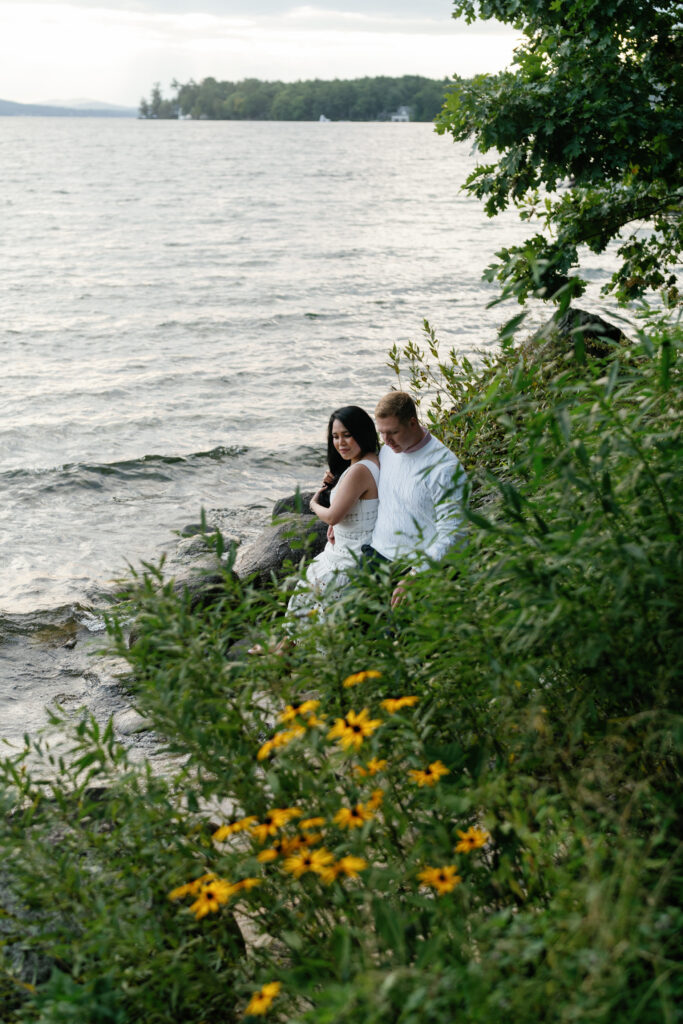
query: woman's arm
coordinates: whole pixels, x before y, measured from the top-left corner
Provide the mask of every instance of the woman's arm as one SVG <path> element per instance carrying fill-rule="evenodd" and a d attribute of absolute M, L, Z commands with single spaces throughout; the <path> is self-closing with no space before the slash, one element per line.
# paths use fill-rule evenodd
<path fill-rule="evenodd" d="M 365 492 L 374 486 L 374 479 L 369 469 L 361 463 L 351 467 L 348 473 L 335 489 L 334 503 L 328 508 L 321 505 L 317 500 L 319 492 L 315 494 L 310 503 L 310 510 L 331 527 L 345 518 L 348 513 Z"/>

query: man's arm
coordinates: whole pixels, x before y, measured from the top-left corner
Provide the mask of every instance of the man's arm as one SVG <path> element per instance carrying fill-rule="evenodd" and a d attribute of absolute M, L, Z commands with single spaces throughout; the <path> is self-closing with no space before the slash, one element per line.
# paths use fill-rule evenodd
<path fill-rule="evenodd" d="M 465 537 L 465 522 L 463 514 L 463 499 L 466 476 L 459 462 L 453 463 L 449 460 L 447 464 L 436 466 L 425 475 L 425 483 L 430 493 L 434 505 L 436 537 L 425 550 L 425 555 L 432 561 L 439 561 L 444 557 L 450 548 L 463 542 Z"/>

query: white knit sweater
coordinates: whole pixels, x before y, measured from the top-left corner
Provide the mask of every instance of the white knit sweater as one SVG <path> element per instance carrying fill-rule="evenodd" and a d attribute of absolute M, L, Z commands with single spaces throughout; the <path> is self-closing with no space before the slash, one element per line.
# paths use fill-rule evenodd
<path fill-rule="evenodd" d="M 427 564 L 421 554 L 431 560 L 438 560 L 463 536 L 462 495 L 465 479 L 464 472 L 456 456 L 433 436 L 427 444 L 415 451 L 396 453 L 385 444 L 380 451 L 379 508 L 371 544 L 378 552 L 391 560 L 401 557 L 409 557 L 419 566 Z"/>

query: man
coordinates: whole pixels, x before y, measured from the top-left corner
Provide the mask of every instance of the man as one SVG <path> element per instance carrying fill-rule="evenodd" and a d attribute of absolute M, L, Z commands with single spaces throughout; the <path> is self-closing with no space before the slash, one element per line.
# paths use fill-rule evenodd
<path fill-rule="evenodd" d="M 463 537 L 462 497 L 465 480 L 464 472 L 456 456 L 419 423 L 415 404 L 411 396 L 403 392 L 390 392 L 381 399 L 375 408 L 375 420 L 383 445 L 380 451 L 379 508 L 371 543 L 363 549 L 367 557 L 390 561 L 400 559 L 411 562 L 414 572 L 443 557 L 449 549 Z M 404 597 L 406 582 L 404 578 L 395 589 L 391 601 L 392 609 Z"/>

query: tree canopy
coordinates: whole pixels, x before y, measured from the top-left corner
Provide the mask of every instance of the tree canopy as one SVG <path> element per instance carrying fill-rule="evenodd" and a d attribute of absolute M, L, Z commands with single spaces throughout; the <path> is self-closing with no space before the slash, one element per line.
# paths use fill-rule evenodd
<path fill-rule="evenodd" d="M 319 120 L 321 115 L 331 120 L 388 120 L 400 106 L 408 107 L 411 121 L 432 121 L 442 105 L 450 80 L 436 80 L 414 75 L 406 75 L 396 78 L 384 76 L 345 80 L 309 80 L 290 83 L 264 81 L 252 78 L 237 82 L 221 81 L 209 76 L 198 83 L 192 80 L 186 83 L 171 82 L 176 94 L 169 99 L 163 99 L 158 83 L 153 87 L 150 100 L 141 100 L 139 111 L 141 117 L 166 119 L 180 117 L 215 120 Z"/>
<path fill-rule="evenodd" d="M 586 286 L 577 272 L 581 244 L 600 254 L 614 237 L 619 239 L 619 266 L 607 287 L 623 302 L 643 296 L 648 290 L 666 288 L 669 301 L 677 301 L 676 272 L 683 250 L 681 211 L 683 207 L 683 3 L 661 0 L 455 0 L 454 17 L 497 19 L 524 33 L 510 69 L 496 75 L 480 75 L 469 81 L 457 79 L 438 119 L 438 131 L 451 133 L 457 141 L 473 138 L 479 152 L 497 151 L 498 161 L 479 165 L 467 179 L 466 190 L 483 201 L 490 217 L 514 203 L 523 218 L 542 227 L 522 245 L 502 249 L 487 276 L 515 286 L 521 301 L 530 293 L 550 298 L 568 284 L 570 294 L 580 294 Z"/>

